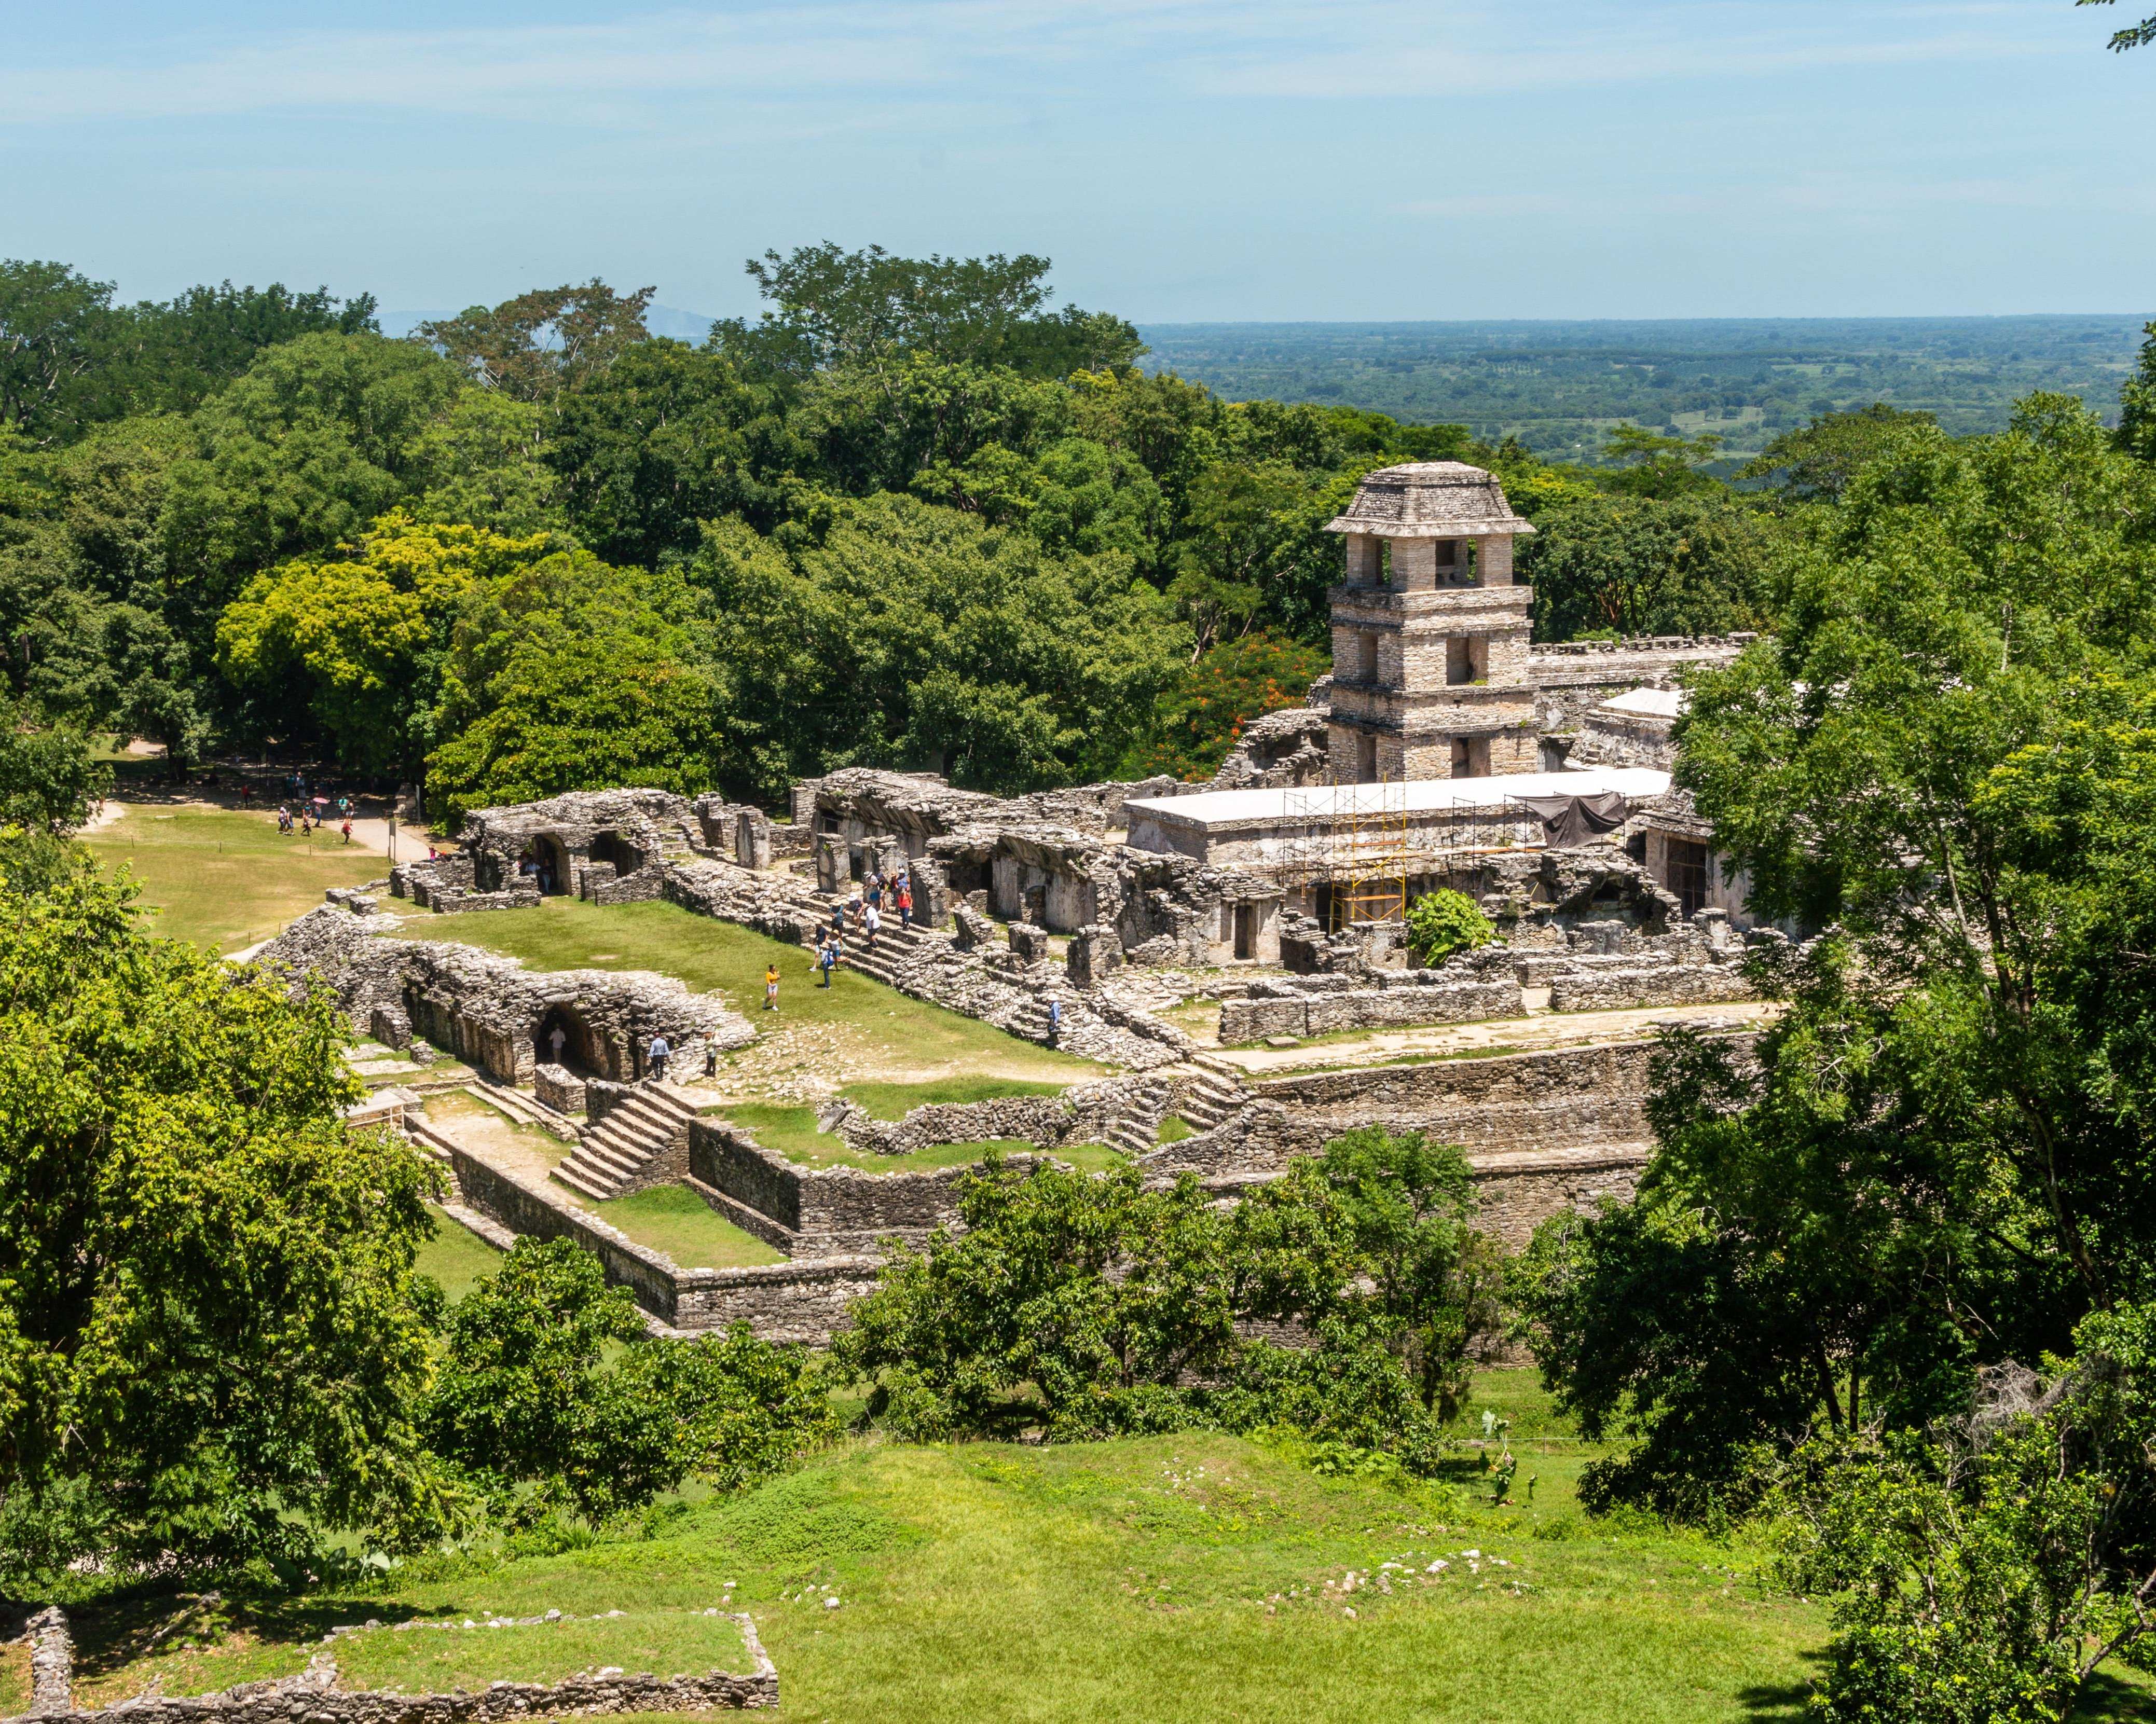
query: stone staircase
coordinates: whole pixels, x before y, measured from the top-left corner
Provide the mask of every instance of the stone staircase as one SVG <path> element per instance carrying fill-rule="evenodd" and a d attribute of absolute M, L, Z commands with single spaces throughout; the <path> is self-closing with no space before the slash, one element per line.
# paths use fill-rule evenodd
<path fill-rule="evenodd" d="M 1147 1154 L 1158 1147 L 1159 1125 L 1173 1107 L 1176 1085 L 1166 1074 L 1154 1073 L 1131 1083 L 1131 1106 L 1101 1133 L 1102 1142 L 1132 1157 Z"/>
<path fill-rule="evenodd" d="M 1184 1097 L 1177 1111 L 1196 1131 L 1204 1132 L 1214 1129 L 1241 1111 L 1252 1099 L 1239 1070 L 1229 1063 L 1205 1053 L 1196 1053 L 1183 1063 L 1164 1069 L 1161 1075 L 1181 1086 Z"/>
<path fill-rule="evenodd" d="M 949 937 L 918 926 L 901 930 L 894 916 L 885 922 L 871 951 L 860 934 L 850 929 L 844 940 L 841 969 L 857 972 L 895 987 L 899 963 L 931 942 L 947 942 Z M 824 911 L 823 926 L 828 928 L 829 910 Z M 808 947 L 812 958 L 816 947 Z"/>
<path fill-rule="evenodd" d="M 583 1127 L 574 1150 L 554 1169 L 557 1177 L 584 1195 L 602 1201 L 619 1196 L 670 1147 L 696 1113 L 696 1107 L 668 1085 L 647 1082 L 617 1101 L 598 1123 Z"/>

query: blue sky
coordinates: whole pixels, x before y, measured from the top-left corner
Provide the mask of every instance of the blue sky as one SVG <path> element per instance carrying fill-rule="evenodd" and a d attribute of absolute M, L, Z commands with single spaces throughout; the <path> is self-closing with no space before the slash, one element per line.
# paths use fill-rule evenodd
<path fill-rule="evenodd" d="M 2127 13 L 2048 0 L 1258 0 L 1248 3 L 921 0 L 675 7 L 395 0 L 361 8 L 225 0 L 211 8 L 140 0 L 0 1 L 0 255 L 64 258 L 140 296 L 218 278 L 373 290 L 388 308 L 450 308 L 595 273 L 621 286 L 656 284 L 660 304 L 725 315 L 752 305 L 744 256 L 826 238 L 912 252 L 1040 251 L 1069 298 L 1141 321 L 1953 314 L 2156 310 L 2156 185 L 2147 172 L 2156 114 L 2156 49 L 2112 56 L 2102 44 Z"/>

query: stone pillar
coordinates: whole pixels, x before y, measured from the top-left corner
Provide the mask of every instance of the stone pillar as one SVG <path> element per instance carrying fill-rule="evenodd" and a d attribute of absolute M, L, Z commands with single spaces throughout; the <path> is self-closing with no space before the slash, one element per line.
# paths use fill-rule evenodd
<path fill-rule="evenodd" d="M 918 926 L 941 930 L 950 925 L 953 898 L 941 865 L 932 857 L 922 856 L 913 859 L 909 865 L 914 896 L 914 921 Z"/>
<path fill-rule="evenodd" d="M 816 812 L 816 798 L 821 780 L 795 781 L 789 788 L 789 805 L 793 824 L 805 828 L 813 826 Z"/>
<path fill-rule="evenodd" d="M 770 821 L 760 810 L 751 808 L 740 812 L 736 822 L 734 857 L 742 866 L 759 870 L 767 869 L 772 863 L 773 848 Z"/>
<path fill-rule="evenodd" d="M 1072 988 L 1082 990 L 1091 989 L 1111 971 L 1122 964 L 1122 945 L 1111 927 L 1095 923 L 1079 931 L 1069 939 L 1066 950 L 1066 977 Z"/>
<path fill-rule="evenodd" d="M 826 894 L 837 894 L 843 890 L 850 880 L 849 851 L 842 834 L 817 834 L 814 839 L 814 852 L 818 890 Z"/>

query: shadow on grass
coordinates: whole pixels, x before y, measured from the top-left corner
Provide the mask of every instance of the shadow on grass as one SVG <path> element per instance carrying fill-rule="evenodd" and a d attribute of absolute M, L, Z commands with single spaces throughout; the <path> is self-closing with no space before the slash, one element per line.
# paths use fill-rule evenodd
<path fill-rule="evenodd" d="M 1813 1668 L 1814 1675 L 1806 1680 L 1780 1684 L 1760 1685 L 1739 1691 L 1737 1698 L 1751 1718 L 1796 1720 L 1806 1716 L 1817 1680 L 1823 1674 L 1830 1660 L 1823 1650 L 1799 1654 L 1801 1660 Z"/>

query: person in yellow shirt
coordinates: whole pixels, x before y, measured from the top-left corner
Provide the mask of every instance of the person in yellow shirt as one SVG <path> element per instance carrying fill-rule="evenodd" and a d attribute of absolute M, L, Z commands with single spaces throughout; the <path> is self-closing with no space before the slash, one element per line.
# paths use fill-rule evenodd
<path fill-rule="evenodd" d="M 778 1010 L 779 981 L 779 972 L 774 962 L 767 965 L 765 977 L 765 1009 L 770 1011 Z"/>

